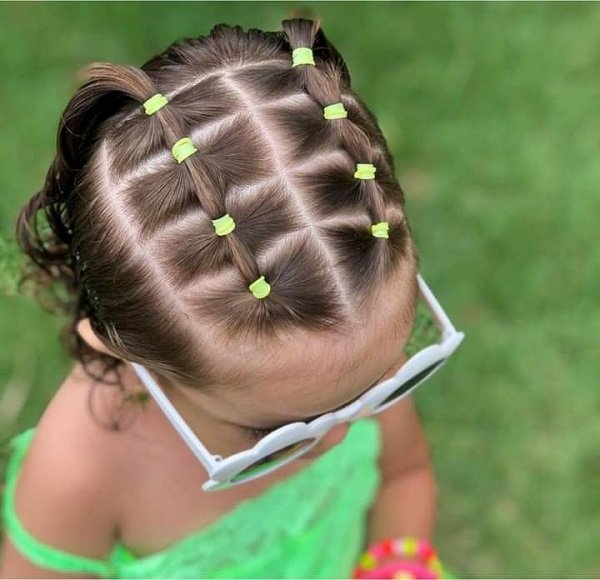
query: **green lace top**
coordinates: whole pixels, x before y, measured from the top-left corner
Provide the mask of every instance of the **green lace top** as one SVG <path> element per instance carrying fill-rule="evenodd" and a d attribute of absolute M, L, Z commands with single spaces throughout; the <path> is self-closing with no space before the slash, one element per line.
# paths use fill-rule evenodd
<path fill-rule="evenodd" d="M 373 418 L 366 418 L 352 424 L 344 441 L 316 459 L 304 469 L 274 484 L 261 494 L 243 501 L 210 525 L 181 539 L 166 549 L 139 558 L 118 541 L 106 561 L 76 555 L 42 543 L 24 529 L 14 509 L 14 495 L 20 467 L 36 427 L 21 432 L 10 440 L 12 451 L 7 468 L 6 485 L 3 500 L 3 514 L 5 530 L 17 548 L 32 561 L 41 567 L 63 572 L 93 574 L 106 578 L 349 578 L 362 550 L 365 537 L 367 512 L 374 500 L 380 481 L 377 463 L 381 442 L 378 422 Z"/>

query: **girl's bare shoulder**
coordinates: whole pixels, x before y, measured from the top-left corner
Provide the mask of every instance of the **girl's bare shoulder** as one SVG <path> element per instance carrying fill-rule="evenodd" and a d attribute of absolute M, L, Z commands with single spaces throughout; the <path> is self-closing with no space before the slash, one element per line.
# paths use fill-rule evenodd
<path fill-rule="evenodd" d="M 123 482 L 121 465 L 124 459 L 118 449 L 118 436 L 107 430 L 103 430 L 88 417 L 86 392 L 89 386 L 77 368 L 66 377 L 49 402 L 36 426 L 34 435 L 21 465 L 15 489 L 14 508 L 24 528 L 41 542 L 73 554 L 100 559 L 107 559 L 118 535 L 121 515 L 120 490 Z M 58 577 L 51 572 L 36 566 L 5 541 L 3 549 L 4 555 L 0 577 Z"/>
<path fill-rule="evenodd" d="M 61 464 L 71 478 L 84 478 L 94 482 L 94 486 L 104 499 L 106 511 L 119 511 L 119 491 L 126 483 L 128 446 L 124 444 L 126 431 L 109 429 L 110 419 L 118 406 L 114 395 L 116 388 L 102 389 L 83 369 L 80 363 L 76 363 L 72 368 L 47 405 L 38 422 L 27 456 L 35 456 L 30 461 L 42 462 L 48 467 L 56 463 Z"/>

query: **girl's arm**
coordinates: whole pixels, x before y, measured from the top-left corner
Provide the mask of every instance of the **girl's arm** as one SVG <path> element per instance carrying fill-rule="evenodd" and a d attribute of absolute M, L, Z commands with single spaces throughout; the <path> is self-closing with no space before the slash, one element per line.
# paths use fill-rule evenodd
<path fill-rule="evenodd" d="M 368 526 L 365 549 L 372 543 L 387 537 L 413 536 L 427 540 L 432 543 L 436 518 L 436 503 L 437 497 L 434 473 L 430 457 L 429 448 L 411 395 L 375 416 L 380 423 L 382 447 L 379 463 L 382 478 L 378 494 L 369 514 Z"/>

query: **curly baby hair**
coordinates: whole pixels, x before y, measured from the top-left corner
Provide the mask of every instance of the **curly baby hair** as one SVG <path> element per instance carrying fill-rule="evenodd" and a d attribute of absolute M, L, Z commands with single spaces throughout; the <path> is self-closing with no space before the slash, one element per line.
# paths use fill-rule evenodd
<path fill-rule="evenodd" d="M 77 323 L 86 316 L 101 341 L 124 359 L 141 364 L 185 386 L 212 385 L 223 370 L 212 361 L 209 349 L 232 340 L 275 340 L 283 332 L 303 331 L 347 333 L 389 279 L 400 274 L 413 299 L 404 322 L 411 320 L 418 297 L 418 255 L 404 211 L 404 194 L 395 177 L 394 162 L 376 119 L 354 91 L 345 61 L 324 35 L 319 19 L 283 19 L 281 31 L 244 30 L 239 26 L 216 24 L 208 35 L 177 41 L 139 68 L 123 64 L 93 63 L 84 68 L 84 82 L 71 98 L 59 121 L 56 152 L 41 190 L 20 210 L 16 225 L 17 242 L 31 259 L 20 283 L 32 279 L 39 290 L 53 289 L 54 307 L 70 317 L 61 335 L 68 352 L 96 379 L 104 380 L 107 370 L 117 370 L 124 361 L 91 348 L 76 332 Z M 106 371 L 98 378 L 86 366 L 99 359 Z M 40 209 L 48 227 L 38 225 Z"/>

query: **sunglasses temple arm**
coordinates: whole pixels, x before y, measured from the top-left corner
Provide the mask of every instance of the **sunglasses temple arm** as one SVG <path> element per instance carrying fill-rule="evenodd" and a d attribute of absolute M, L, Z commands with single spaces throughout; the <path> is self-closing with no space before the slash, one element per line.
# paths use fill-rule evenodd
<path fill-rule="evenodd" d="M 457 333 L 456 329 L 448 317 L 440 304 L 421 275 L 419 273 L 417 276 L 419 283 L 421 293 L 431 307 L 435 317 L 442 329 L 444 338 Z"/>

